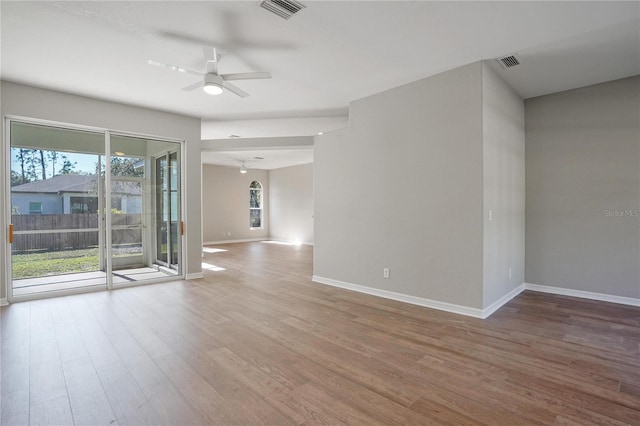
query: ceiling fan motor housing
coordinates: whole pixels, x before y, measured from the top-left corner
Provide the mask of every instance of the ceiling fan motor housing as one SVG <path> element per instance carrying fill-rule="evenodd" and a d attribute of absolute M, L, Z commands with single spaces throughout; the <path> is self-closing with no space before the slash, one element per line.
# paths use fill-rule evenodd
<path fill-rule="evenodd" d="M 204 77 L 204 83 L 207 84 L 212 84 L 222 86 L 224 81 L 222 77 L 218 75 L 214 74 L 205 74 Z"/>

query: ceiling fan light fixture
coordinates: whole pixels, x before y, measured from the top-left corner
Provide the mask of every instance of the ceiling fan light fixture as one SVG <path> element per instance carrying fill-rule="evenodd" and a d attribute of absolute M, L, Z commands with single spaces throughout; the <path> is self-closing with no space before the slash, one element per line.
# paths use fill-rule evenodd
<path fill-rule="evenodd" d="M 223 78 L 215 74 L 204 74 L 204 82 L 203 89 L 207 94 L 214 95 L 220 95 L 223 91 L 223 82 L 224 82 Z"/>
<path fill-rule="evenodd" d="M 203 88 L 204 92 L 210 95 L 220 95 L 223 91 L 222 87 L 218 84 L 212 82 L 208 82 L 204 84 Z"/>

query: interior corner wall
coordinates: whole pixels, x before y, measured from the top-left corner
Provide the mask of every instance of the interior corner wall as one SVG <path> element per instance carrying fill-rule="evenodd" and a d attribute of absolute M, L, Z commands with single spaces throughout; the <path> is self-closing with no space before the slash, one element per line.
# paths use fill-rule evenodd
<path fill-rule="evenodd" d="M 483 307 L 487 308 L 516 289 L 524 283 L 525 243 L 525 117 L 524 100 L 487 65 L 483 62 L 482 104 L 483 122 L 483 169 L 484 203 L 484 231 Z"/>
<path fill-rule="evenodd" d="M 416 297 L 480 309 L 483 304 L 482 278 L 483 262 L 482 106 L 481 102 L 482 64 L 477 62 L 353 102 L 350 106 L 350 128 L 317 136 L 314 147 L 315 236 L 314 255 L 314 276 Z M 383 278 L 383 268 L 390 268 L 390 278 Z"/>
<path fill-rule="evenodd" d="M 251 169 L 245 174 L 241 174 L 238 167 L 231 167 L 203 164 L 202 168 L 203 172 L 203 239 L 205 243 L 257 239 L 265 239 L 269 237 L 269 174 L 268 170 Z M 249 186 L 254 179 L 260 182 L 263 188 L 263 229 L 250 229 L 249 210 Z"/>
<path fill-rule="evenodd" d="M 297 241 L 307 244 L 314 244 L 314 225 L 313 163 L 269 170 L 269 230 L 271 239 L 289 241 Z"/>
<path fill-rule="evenodd" d="M 4 138 L 4 116 L 11 115 L 132 132 L 185 140 L 185 162 L 187 166 L 185 172 L 185 222 L 186 274 L 197 274 L 201 272 L 201 254 L 202 250 L 201 227 L 201 191 L 200 158 L 201 144 L 199 119 L 185 116 L 69 94 L 9 82 L 1 81 L 0 106 L 2 133 Z M 6 255 L 6 244 L 0 244 L 0 262 L 4 262 Z M 7 283 L 3 282 L 0 291 L 0 298 L 7 298 L 6 287 Z M 6 241 L 6 223 L 0 231 L 1 241 Z M 7 173 L 3 160 L 0 171 L 3 176 Z M 5 187 L 2 187 L 3 201 Z"/>
<path fill-rule="evenodd" d="M 640 135 L 640 76 L 615 81 L 530 99 L 526 103 L 526 259 L 525 278 L 528 283 L 640 299 Z"/>

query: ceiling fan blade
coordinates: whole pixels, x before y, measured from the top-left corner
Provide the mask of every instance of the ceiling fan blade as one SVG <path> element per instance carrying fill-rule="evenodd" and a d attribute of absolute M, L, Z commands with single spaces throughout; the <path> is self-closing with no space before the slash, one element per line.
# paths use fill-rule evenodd
<path fill-rule="evenodd" d="M 227 81 L 238 80 L 261 79 L 270 79 L 272 75 L 268 72 L 253 72 L 251 73 L 246 73 L 224 74 L 220 76 L 224 78 L 223 79 Z"/>
<path fill-rule="evenodd" d="M 167 69 L 173 71 L 200 76 L 204 74 L 199 72 L 182 67 L 165 63 L 158 61 L 152 60 L 148 60 L 148 64 L 154 66 Z"/>
<path fill-rule="evenodd" d="M 183 88 L 180 90 L 187 91 L 193 91 L 201 87 L 203 87 L 204 83 L 201 81 L 197 81 L 199 82 L 194 83 Z"/>
<path fill-rule="evenodd" d="M 248 97 L 249 95 L 248 93 L 242 90 L 236 86 L 232 84 L 225 81 L 223 83 L 223 87 L 228 90 L 232 92 L 242 98 Z"/>

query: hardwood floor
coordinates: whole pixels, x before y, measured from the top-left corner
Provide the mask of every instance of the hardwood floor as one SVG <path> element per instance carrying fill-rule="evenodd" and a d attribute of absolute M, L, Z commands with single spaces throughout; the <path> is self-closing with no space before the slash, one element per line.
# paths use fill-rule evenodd
<path fill-rule="evenodd" d="M 524 425 L 528 424 L 603 425 L 640 424 L 640 308 L 527 292 L 521 294 L 488 319 L 479 320 L 310 283 L 312 248 L 259 243 L 221 245 L 205 254 L 204 280 L 176 282 L 15 304 L 2 308 L 1 419 L 2 425 L 53 424 L 136 424 L 162 425 L 217 424 L 231 425 L 344 424 L 400 424 Z"/>

